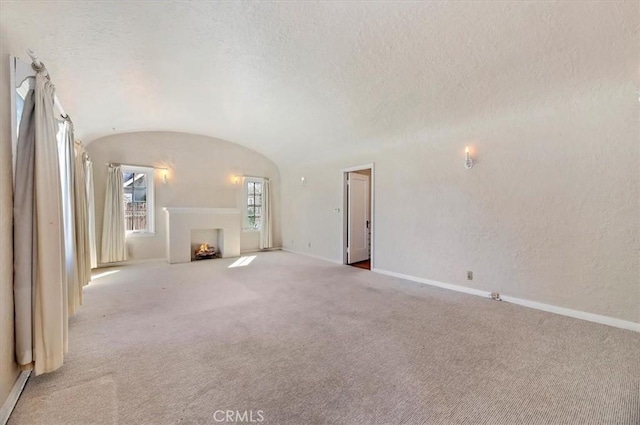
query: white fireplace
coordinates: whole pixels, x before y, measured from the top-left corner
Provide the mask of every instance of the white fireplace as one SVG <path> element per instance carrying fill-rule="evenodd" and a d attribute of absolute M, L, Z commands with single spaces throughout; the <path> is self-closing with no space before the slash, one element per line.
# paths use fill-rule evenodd
<path fill-rule="evenodd" d="M 191 258 L 192 231 L 200 231 L 207 229 L 217 232 L 217 250 L 222 258 L 235 257 L 240 256 L 241 215 L 239 209 L 227 208 L 199 208 L 165 207 L 166 221 L 166 249 L 167 261 L 172 264 L 190 262 Z"/>

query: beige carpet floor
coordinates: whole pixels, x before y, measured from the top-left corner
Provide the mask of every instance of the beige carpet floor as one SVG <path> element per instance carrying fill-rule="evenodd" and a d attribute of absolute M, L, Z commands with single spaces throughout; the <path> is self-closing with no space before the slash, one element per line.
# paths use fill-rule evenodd
<path fill-rule="evenodd" d="M 218 259 L 179 265 L 148 263 L 126 267 L 95 280 L 85 291 L 85 304 L 70 323 L 70 350 L 62 370 L 30 379 L 9 424 L 216 424 L 218 409 L 246 412 L 270 424 L 640 424 L 640 334 L 401 280 L 352 267 L 337 265 L 284 252 L 261 253 L 247 266 L 228 268 L 235 259 Z"/>

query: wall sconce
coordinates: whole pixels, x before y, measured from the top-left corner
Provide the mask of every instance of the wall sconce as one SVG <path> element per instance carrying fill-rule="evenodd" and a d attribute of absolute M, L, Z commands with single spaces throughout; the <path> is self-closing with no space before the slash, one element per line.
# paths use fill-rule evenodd
<path fill-rule="evenodd" d="M 168 182 L 169 174 L 169 170 L 168 168 L 158 167 L 153 167 L 153 168 L 161 173 L 161 179 L 163 184 L 167 184 Z"/>
<path fill-rule="evenodd" d="M 468 145 L 465 149 L 465 168 L 467 169 L 471 169 L 473 166 L 473 161 L 471 157 L 470 156 L 470 151 Z"/>
<path fill-rule="evenodd" d="M 302 186 L 306 186 L 306 180 L 304 176 L 302 176 L 301 179 L 301 184 Z"/>
<path fill-rule="evenodd" d="M 234 185 L 238 185 L 240 180 L 240 177 L 236 175 L 235 174 L 232 178 L 232 180 Z"/>

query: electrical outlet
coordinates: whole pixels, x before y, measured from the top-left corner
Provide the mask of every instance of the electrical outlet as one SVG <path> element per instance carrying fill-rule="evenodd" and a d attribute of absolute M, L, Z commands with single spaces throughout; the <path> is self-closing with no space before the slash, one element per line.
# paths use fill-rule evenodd
<path fill-rule="evenodd" d="M 471 271 L 467 271 L 467 280 L 473 280 L 473 272 Z"/>

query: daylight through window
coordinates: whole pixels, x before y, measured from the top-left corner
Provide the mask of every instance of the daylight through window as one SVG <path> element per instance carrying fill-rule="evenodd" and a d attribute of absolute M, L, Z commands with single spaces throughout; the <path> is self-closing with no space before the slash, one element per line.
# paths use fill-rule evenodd
<path fill-rule="evenodd" d="M 262 180 L 252 179 L 246 182 L 247 200 L 247 209 L 246 211 L 247 227 L 253 229 L 260 229 L 262 224 L 262 192 L 263 184 Z"/>
<path fill-rule="evenodd" d="M 129 233 L 149 233 L 153 232 L 153 169 L 142 167 L 132 167 L 122 166 L 123 178 L 124 211 L 125 221 L 125 230 Z"/>

